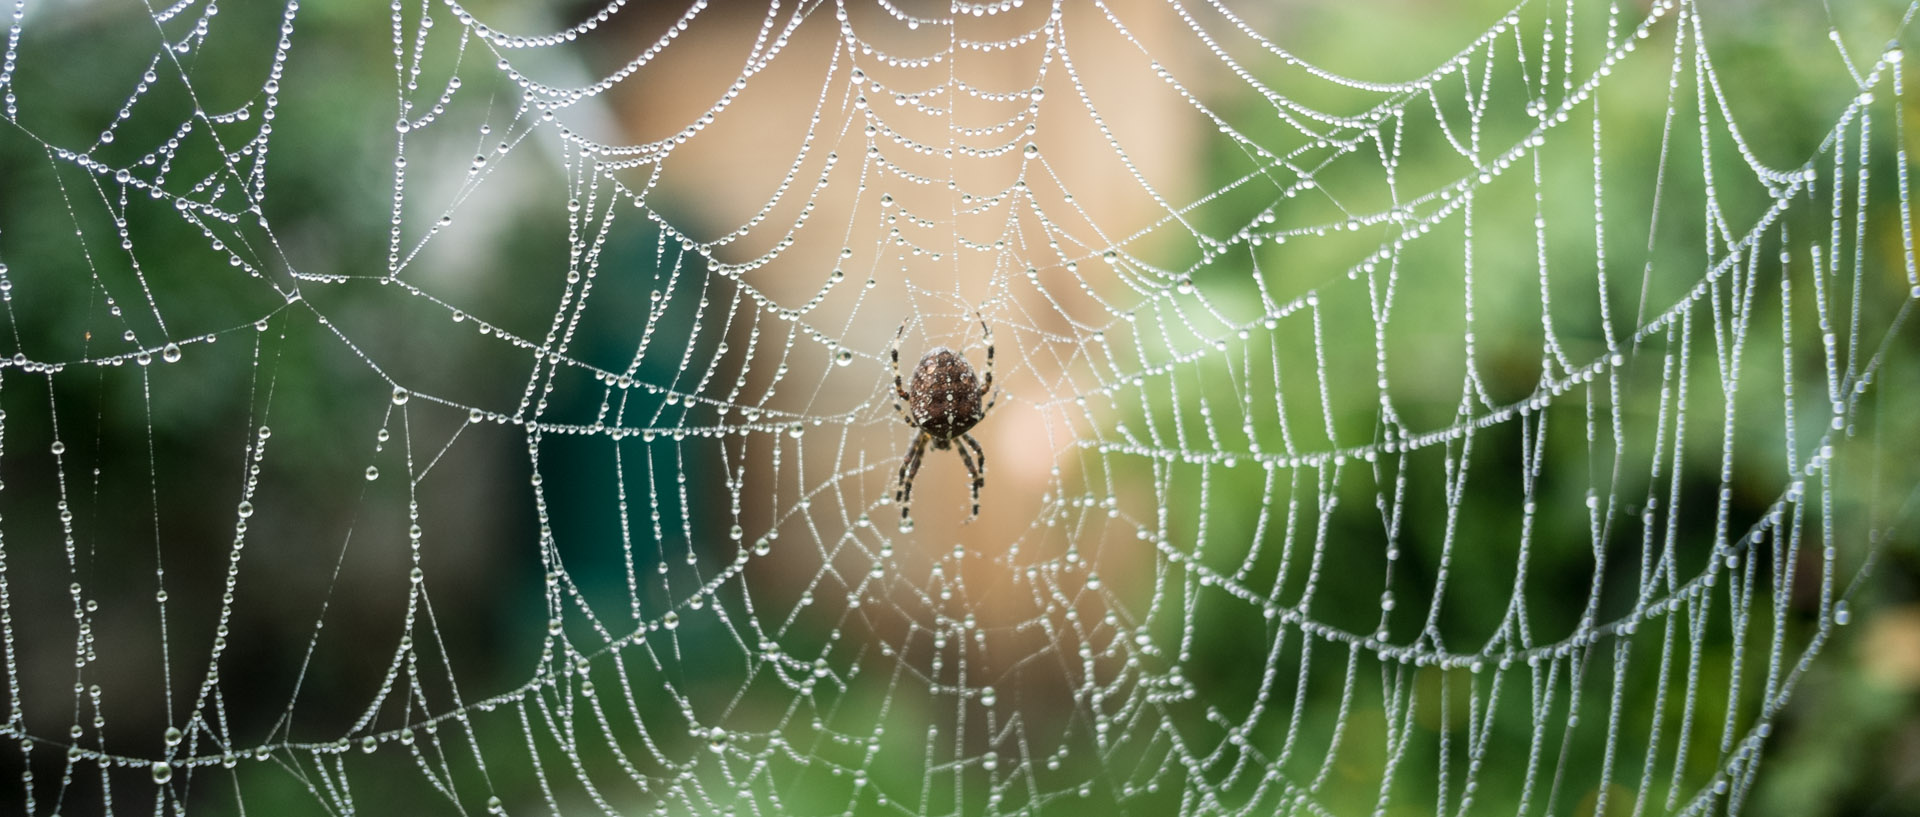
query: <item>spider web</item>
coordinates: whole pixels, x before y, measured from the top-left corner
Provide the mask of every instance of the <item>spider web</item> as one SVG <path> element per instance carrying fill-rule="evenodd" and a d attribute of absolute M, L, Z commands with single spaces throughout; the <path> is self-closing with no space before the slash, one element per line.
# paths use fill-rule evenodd
<path fill-rule="evenodd" d="M 1426 18 L 1402 6 L 1357 24 L 1315 10 L 1207 0 L 633 6 L 621 0 L 583 12 L 399 1 L 379 20 L 316 7 L 16 3 L 5 56 L 0 288 L 13 351 L 0 369 L 0 619 L 10 687 L 1 797 L 26 814 L 110 812 L 866 814 L 1737 813 L 1755 797 L 1768 741 L 1912 494 L 1898 401 L 1914 389 L 1903 323 L 1919 291 L 1910 218 L 1900 46 L 1913 7 L 1807 16 L 1832 42 L 1735 63 L 1803 60 L 1807 103 L 1715 65 L 1727 20 L 1686 1 L 1631 8 L 1569 0 Z M 904 319 L 903 359 L 944 343 L 983 366 L 991 326 L 1000 402 L 975 430 L 990 464 L 976 522 L 958 456 L 930 450 L 905 522 L 891 502 L 911 435 L 894 412 L 889 350 Z"/>

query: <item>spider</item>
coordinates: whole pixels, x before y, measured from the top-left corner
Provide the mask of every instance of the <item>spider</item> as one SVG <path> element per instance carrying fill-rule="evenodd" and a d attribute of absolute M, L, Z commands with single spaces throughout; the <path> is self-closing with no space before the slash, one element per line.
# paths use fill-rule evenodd
<path fill-rule="evenodd" d="M 903 322 L 890 352 L 895 372 L 896 409 L 908 425 L 918 430 L 900 467 L 896 500 L 900 503 L 903 522 L 908 518 L 912 487 L 929 443 L 940 451 L 952 447 L 957 450 L 971 477 L 972 507 L 968 523 L 978 516 L 980 491 L 984 484 L 985 456 L 980 444 L 966 432 L 976 426 L 994 405 L 993 384 L 994 349 L 990 327 L 981 319 L 986 351 L 985 379 L 977 385 L 975 374 L 965 355 L 940 345 L 925 353 L 912 372 L 909 390 L 902 382 L 899 365 L 899 345 L 906 326 Z"/>

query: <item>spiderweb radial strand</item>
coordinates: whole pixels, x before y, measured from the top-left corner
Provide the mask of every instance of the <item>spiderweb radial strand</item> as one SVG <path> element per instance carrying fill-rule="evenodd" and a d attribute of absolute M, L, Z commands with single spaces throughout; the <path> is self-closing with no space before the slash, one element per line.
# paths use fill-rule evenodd
<path fill-rule="evenodd" d="M 1910 510 L 1914 264 L 1901 48 L 1913 7 L 1816 12 L 1815 46 L 1761 58 L 1737 20 L 1685 0 L 1618 6 L 1577 0 L 1362 17 L 1226 0 L 1101 0 L 561 6 L 396 1 L 377 20 L 315 5 L 15 3 L 0 82 L 0 303 L 0 631 L 9 681 L 0 793 L 10 813 L 381 813 L 402 804 L 455 813 L 995 814 L 1740 813 L 1765 783 L 1762 758 L 1804 675 L 1852 616 L 1848 602 Z M 948 346 L 999 387 L 969 446 L 903 425 L 893 386 L 934 346 Z M 1770 60 L 1802 71 L 1793 89 L 1749 81 Z M 918 444 L 911 508 L 894 500 Z"/>

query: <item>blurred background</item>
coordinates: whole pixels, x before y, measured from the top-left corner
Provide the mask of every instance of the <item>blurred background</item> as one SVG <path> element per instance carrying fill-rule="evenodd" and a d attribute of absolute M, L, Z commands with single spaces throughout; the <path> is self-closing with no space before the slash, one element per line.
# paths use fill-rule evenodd
<path fill-rule="evenodd" d="M 1331 813 L 1416 813 L 1463 800 L 1461 769 L 1476 765 L 1473 811 L 1622 814 L 1678 810 L 1740 760 L 1729 736 L 1769 719 L 1747 814 L 1920 814 L 1920 384 L 1901 165 L 1911 104 L 1879 79 L 1866 118 L 1834 131 L 1912 10 L 1893 1 L 1665 7 L 1639 52 L 1604 71 L 1598 105 L 1578 103 L 1537 153 L 1481 184 L 1471 218 L 1441 217 L 1395 261 L 1391 319 L 1375 334 L 1388 263 L 1349 279 L 1398 228 L 1354 214 L 1441 209 L 1435 194 L 1518 141 L 1648 15 L 1649 4 L 1382 1 L 1184 4 L 1154 0 L 982 7 L 948 26 L 948 4 L 565 3 L 144 5 L 69 0 L 24 4 L 7 60 L 0 148 L 0 357 L 0 573 L 15 749 L 0 750 L 0 813 L 484 813 L 1134 813 L 1301 809 L 1283 778 Z M 1763 217 L 1758 250 L 1743 251 L 1759 317 L 1736 318 L 1739 285 L 1713 286 L 1685 325 L 1630 344 L 1613 389 L 1572 387 L 1537 416 L 1389 463 L 1258 469 L 1253 452 L 1329 451 L 1382 442 L 1384 402 L 1417 433 L 1532 395 L 1556 347 L 1582 365 L 1679 300 Z M 930 451 L 905 530 L 890 499 L 910 436 L 891 410 L 894 341 L 907 365 L 938 343 L 985 362 L 989 326 L 1001 401 L 975 433 L 992 463 L 975 522 L 957 455 Z M 1710 572 L 1699 628 L 1677 614 L 1548 662 L 1561 676 L 1514 668 L 1490 705 L 1487 671 L 1408 665 L 1329 645 L 1304 660 L 1297 619 L 1393 644 L 1473 654 L 1517 617 L 1546 645 L 1638 610 L 1635 583 L 1662 553 L 1679 584 Z M 1788 556 L 1765 542 L 1721 574 L 1712 545 L 1763 520 L 1818 448 L 1828 414 L 1826 331 L 1849 374 L 1877 362 L 1796 522 L 1809 538 Z M 1820 174 L 1780 215 L 1752 165 Z M 1684 508 L 1654 546 L 1639 535 L 1648 496 Z M 1372 85 L 1420 78 L 1463 53 L 1467 62 L 1420 93 Z M 1543 68 L 1542 31 L 1574 44 L 1566 65 Z M 1370 510 L 1406 475 L 1398 523 Z M 1371 131 L 1359 153 L 1341 154 L 1323 134 Z M 1281 241 L 1226 240 L 1262 217 Z M 1795 686 L 1776 708 L 1769 656 Z M 1253 603 L 1201 574 L 1264 589 Z M 1258 320 L 1311 291 L 1315 308 Z M 1528 710 L 1546 684 L 1550 731 Z M 1736 365 L 1720 343 L 1749 329 Z M 1731 410 L 1721 376 L 1743 366 Z M 1590 532 L 1596 490 L 1609 530 Z M 1464 500 L 1446 497 L 1465 459 Z M 1615 681 L 1616 641 L 1634 656 Z"/>

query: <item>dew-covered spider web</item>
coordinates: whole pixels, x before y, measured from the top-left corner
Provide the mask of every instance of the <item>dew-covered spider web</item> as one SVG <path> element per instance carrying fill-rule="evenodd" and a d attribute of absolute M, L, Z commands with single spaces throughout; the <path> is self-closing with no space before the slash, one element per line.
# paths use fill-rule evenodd
<path fill-rule="evenodd" d="M 1914 255 L 1902 49 L 1914 8 L 1894 3 L 1274 3 L 1216 0 L 522 4 L 14 0 L 5 54 L 0 159 L 0 623 L 8 680 L 0 812 L 28 814 L 1734 814 L 1766 800 L 1768 753 L 1886 542 L 1901 535 L 1915 481 Z M 998 402 L 973 431 L 987 462 L 978 520 L 958 453 L 929 449 L 906 521 L 893 499 L 914 432 L 895 410 L 894 365 L 945 344 L 985 368 L 990 328 Z"/>

